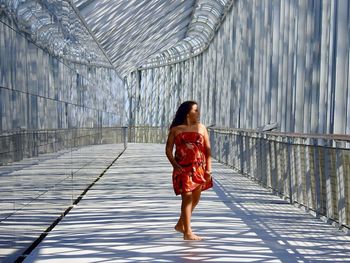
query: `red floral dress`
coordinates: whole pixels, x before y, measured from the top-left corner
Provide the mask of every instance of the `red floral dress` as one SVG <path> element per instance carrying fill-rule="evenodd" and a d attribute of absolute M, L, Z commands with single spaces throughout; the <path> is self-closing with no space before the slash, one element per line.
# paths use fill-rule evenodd
<path fill-rule="evenodd" d="M 182 132 L 177 134 L 175 138 L 175 144 L 176 148 L 175 155 L 175 159 L 178 164 L 182 166 L 183 170 L 182 172 L 174 169 L 172 178 L 174 190 L 176 195 L 186 192 L 191 192 L 199 186 L 201 185 L 203 191 L 208 189 L 213 186 L 212 178 L 210 181 L 206 181 L 205 176 L 206 158 L 205 156 L 204 139 L 203 135 L 197 132 Z"/>

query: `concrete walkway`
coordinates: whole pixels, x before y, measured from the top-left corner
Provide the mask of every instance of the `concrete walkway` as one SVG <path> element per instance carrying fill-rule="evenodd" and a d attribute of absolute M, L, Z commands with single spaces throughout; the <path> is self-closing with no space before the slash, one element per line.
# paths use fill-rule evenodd
<path fill-rule="evenodd" d="M 23 262 L 31 262 L 193 262 L 197 261 L 211 262 L 350 262 L 350 237 L 273 195 L 253 182 L 221 164 L 214 163 L 213 168 L 215 180 L 215 188 L 203 192 L 201 201 L 193 215 L 192 224 L 195 232 L 206 239 L 202 241 L 183 241 L 181 235 L 172 229 L 179 215 L 180 198 L 174 195 L 171 183 L 171 168 L 164 154 L 164 145 L 152 144 L 129 144 L 126 151 L 84 197 Z"/>
<path fill-rule="evenodd" d="M 116 158 L 124 149 L 123 144 L 105 144 L 101 145 L 92 145 L 79 147 L 48 154 L 42 154 L 37 157 L 29 158 L 0 167 L 0 262 L 13 262 L 17 258 L 24 253 L 27 248 L 76 200 L 82 193 Z"/>

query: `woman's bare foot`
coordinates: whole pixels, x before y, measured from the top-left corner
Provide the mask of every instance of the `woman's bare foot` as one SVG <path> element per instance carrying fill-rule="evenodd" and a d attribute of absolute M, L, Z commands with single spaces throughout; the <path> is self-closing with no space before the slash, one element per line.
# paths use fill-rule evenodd
<path fill-rule="evenodd" d="M 179 232 L 182 233 L 184 233 L 184 227 L 180 225 L 176 224 L 178 225 L 175 225 L 174 229 Z"/>
<path fill-rule="evenodd" d="M 202 240 L 204 239 L 192 233 L 186 234 L 185 232 L 184 234 L 184 240 Z"/>

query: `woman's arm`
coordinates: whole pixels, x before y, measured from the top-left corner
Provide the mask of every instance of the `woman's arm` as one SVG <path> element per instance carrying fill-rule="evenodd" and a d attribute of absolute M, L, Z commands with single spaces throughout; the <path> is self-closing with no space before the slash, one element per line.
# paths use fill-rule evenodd
<path fill-rule="evenodd" d="M 166 144 L 166 155 L 169 161 L 175 169 L 182 169 L 182 167 L 176 162 L 174 157 L 173 155 L 173 151 L 175 139 L 175 133 L 174 129 L 171 129 L 168 135 L 167 141 Z"/>
<path fill-rule="evenodd" d="M 210 174 L 211 174 L 212 170 L 211 153 L 211 149 L 209 137 L 206 127 L 203 124 L 204 136 L 204 145 L 205 149 L 206 163 L 206 172 Z"/>

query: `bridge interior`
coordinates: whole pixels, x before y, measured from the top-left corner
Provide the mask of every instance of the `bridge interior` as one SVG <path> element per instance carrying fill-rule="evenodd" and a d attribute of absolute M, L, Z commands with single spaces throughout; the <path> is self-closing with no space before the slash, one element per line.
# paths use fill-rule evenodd
<path fill-rule="evenodd" d="M 265 262 L 350 262 L 349 234 L 350 224 L 350 15 L 350 2 L 346 0 L 288 0 L 284 1 L 264 0 L 140 0 L 110 1 L 88 0 L 0 0 L 0 262 L 108 261 L 113 262 L 190 262 L 194 261 Z M 203 193 L 203 199 L 193 220 L 194 227 L 206 239 L 200 243 L 184 242 L 172 228 L 179 209 L 179 199 L 173 195 L 170 184 L 170 166 L 164 157 L 164 145 L 170 124 L 178 106 L 185 100 L 197 100 L 201 114 L 201 122 L 208 127 L 214 161 L 215 188 Z"/>
<path fill-rule="evenodd" d="M 85 167 L 84 175 L 88 172 L 96 177 L 107 163 L 113 163 L 84 195 L 83 197 L 31 252 L 23 262 L 60 262 L 66 261 L 101 262 L 191 262 L 195 261 L 212 262 L 320 262 L 328 261 L 335 262 L 346 262 L 350 260 L 350 237 L 338 229 L 283 199 L 245 176 L 222 164 L 215 162 L 213 166 L 215 185 L 213 189 L 203 192 L 201 201 L 194 214 L 193 227 L 196 232 L 205 238 L 202 242 L 184 241 L 181 234 L 173 229 L 179 215 L 180 198 L 175 196 L 172 189 L 171 176 L 172 170 L 164 154 L 164 144 L 155 144 L 129 143 L 125 152 L 114 161 L 111 152 L 119 150 L 117 145 L 95 146 L 92 154 L 90 146 L 85 152 L 81 151 L 80 156 L 88 158 L 94 156 L 97 160 L 107 160 L 105 165 L 94 162 L 91 167 Z M 63 198 L 60 190 L 42 197 L 44 206 L 39 207 L 33 206 L 22 215 L 22 227 L 36 229 L 39 224 L 48 223 L 51 219 L 47 204 L 52 198 Z M 41 219 L 26 225 L 23 223 L 33 217 L 30 210 Z M 50 165 L 61 164 L 60 158 L 50 157 Z M 70 186 L 66 183 L 62 183 L 61 188 Z M 29 175 L 27 169 L 26 173 L 35 180 L 35 174 Z M 43 209 L 38 216 L 38 209 Z"/>

